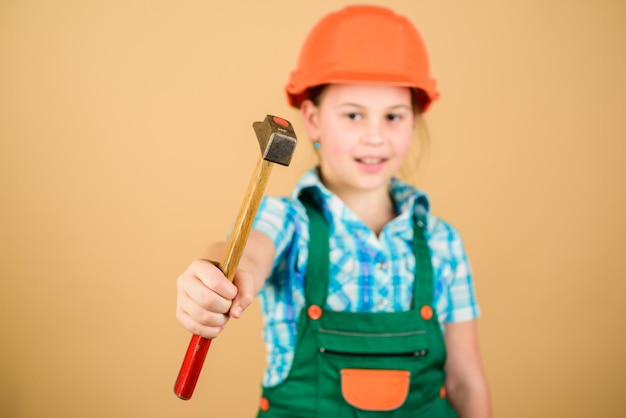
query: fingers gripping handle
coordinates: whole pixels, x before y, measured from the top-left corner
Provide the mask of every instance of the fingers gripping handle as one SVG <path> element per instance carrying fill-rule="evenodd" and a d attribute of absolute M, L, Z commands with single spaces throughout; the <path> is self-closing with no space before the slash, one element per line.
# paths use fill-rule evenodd
<path fill-rule="evenodd" d="M 222 257 L 218 266 L 227 278 L 232 281 L 246 244 L 253 222 L 270 175 L 273 163 L 288 165 L 296 143 L 296 137 L 290 122 L 275 116 L 267 115 L 263 122 L 257 122 L 253 124 L 261 150 L 261 154 L 241 205 L 231 233 L 228 238 Z M 175 394 L 181 399 L 186 400 L 190 399 L 193 393 L 212 340 L 207 339 L 197 335 L 193 335 L 187 349 L 174 389 Z"/>

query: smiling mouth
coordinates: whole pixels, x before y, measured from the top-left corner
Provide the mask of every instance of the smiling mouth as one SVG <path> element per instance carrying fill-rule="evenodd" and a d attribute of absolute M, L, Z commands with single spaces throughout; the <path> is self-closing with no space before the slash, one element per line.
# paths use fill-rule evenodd
<path fill-rule="evenodd" d="M 375 165 L 383 163 L 385 160 L 384 158 L 366 157 L 364 158 L 356 158 L 356 161 L 363 164 L 370 165 Z"/>

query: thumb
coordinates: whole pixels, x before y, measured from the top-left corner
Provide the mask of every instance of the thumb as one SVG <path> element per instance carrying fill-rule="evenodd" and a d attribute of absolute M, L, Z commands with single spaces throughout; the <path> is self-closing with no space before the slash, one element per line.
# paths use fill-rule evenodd
<path fill-rule="evenodd" d="M 240 318 L 243 312 L 252 302 L 254 298 L 254 279 L 251 274 L 243 270 L 238 270 L 235 275 L 233 282 L 237 288 L 237 294 L 232 303 L 230 311 L 230 315 L 234 318 Z"/>

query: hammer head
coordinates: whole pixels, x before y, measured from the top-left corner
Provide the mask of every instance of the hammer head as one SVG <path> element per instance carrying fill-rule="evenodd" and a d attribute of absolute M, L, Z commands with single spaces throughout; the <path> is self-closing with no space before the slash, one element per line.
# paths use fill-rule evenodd
<path fill-rule="evenodd" d="M 283 165 L 288 166 L 294 153 L 296 142 L 296 135 L 290 122 L 277 116 L 267 115 L 263 122 L 254 122 L 253 126 L 259 142 L 262 158 L 271 162 Z"/>

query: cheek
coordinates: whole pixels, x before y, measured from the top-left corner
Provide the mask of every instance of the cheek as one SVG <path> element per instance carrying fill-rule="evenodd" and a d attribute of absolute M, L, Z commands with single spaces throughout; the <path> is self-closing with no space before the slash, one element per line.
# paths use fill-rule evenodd
<path fill-rule="evenodd" d="M 328 141 L 324 143 L 320 149 L 322 158 L 326 161 L 329 162 L 341 163 L 349 154 L 349 153 L 345 146 L 339 141 Z"/>
<path fill-rule="evenodd" d="M 399 138 L 395 142 L 395 148 L 398 153 L 407 153 L 410 148 L 414 140 L 413 133 L 412 129 L 402 133 L 396 138 Z"/>
<path fill-rule="evenodd" d="M 412 143 L 412 139 L 410 137 L 409 140 L 403 142 L 401 147 L 401 151 L 400 152 L 404 154 L 408 153 L 408 152 L 411 147 Z"/>
<path fill-rule="evenodd" d="M 347 135 L 345 129 L 326 129 L 324 137 L 322 140 L 322 148 L 326 157 L 332 159 L 338 159 L 349 153 L 352 147 L 352 141 L 349 135 Z"/>

